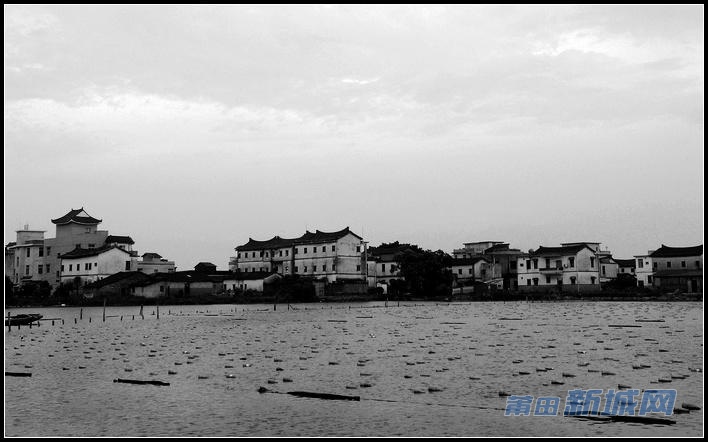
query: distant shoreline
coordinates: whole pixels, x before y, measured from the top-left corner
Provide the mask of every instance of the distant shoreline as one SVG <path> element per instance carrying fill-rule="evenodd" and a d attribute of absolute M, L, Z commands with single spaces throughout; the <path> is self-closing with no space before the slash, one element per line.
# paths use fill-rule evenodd
<path fill-rule="evenodd" d="M 464 295 L 447 298 L 427 298 L 408 297 L 396 298 L 392 297 L 387 299 L 379 295 L 353 295 L 337 297 L 330 297 L 317 300 L 276 300 L 271 296 L 249 297 L 235 297 L 183 298 L 162 299 L 158 301 L 154 299 L 137 300 L 133 299 L 115 302 L 107 302 L 106 306 L 111 307 L 170 305 L 204 305 L 227 304 L 239 305 L 260 304 L 274 304 L 279 305 L 317 303 L 387 302 L 393 306 L 400 303 L 422 302 L 444 304 L 464 302 L 574 302 L 582 301 L 589 302 L 699 302 L 703 301 L 703 293 L 663 294 L 628 294 L 622 293 L 600 294 L 589 294 L 585 296 L 575 296 L 546 293 L 520 294 L 486 295 Z M 17 308 L 59 308 L 82 307 L 103 307 L 103 300 L 97 299 L 78 304 L 67 304 L 63 305 L 38 303 L 22 305 L 7 305 L 4 309 Z"/>

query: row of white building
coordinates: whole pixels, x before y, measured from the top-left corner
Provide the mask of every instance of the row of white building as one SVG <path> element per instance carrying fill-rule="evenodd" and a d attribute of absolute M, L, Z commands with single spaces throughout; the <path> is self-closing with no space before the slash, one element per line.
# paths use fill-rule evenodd
<path fill-rule="evenodd" d="M 665 290 L 678 290 L 682 292 L 702 292 L 702 245 L 690 247 L 671 247 L 665 246 L 630 259 L 615 259 L 609 250 L 603 250 L 600 242 L 581 242 L 563 243 L 559 246 L 542 246 L 527 252 L 511 248 L 508 243 L 497 241 L 466 242 L 463 248 L 455 249 L 450 267 L 455 285 L 460 291 L 481 283 L 501 289 L 525 292 L 542 291 L 555 291 L 588 293 L 600 291 L 604 285 L 623 277 L 635 277 L 637 286 Z M 249 238 L 248 242 L 235 248 L 237 255 L 230 259 L 230 270 L 236 272 L 260 272 L 284 275 L 298 275 L 329 281 L 365 281 L 368 287 L 386 287 L 392 280 L 401 278 L 399 257 L 413 246 L 396 242 L 368 248 L 365 240 L 347 228 L 335 232 L 307 231 L 300 237 L 288 239 L 276 236 L 268 240 L 260 241 Z"/>

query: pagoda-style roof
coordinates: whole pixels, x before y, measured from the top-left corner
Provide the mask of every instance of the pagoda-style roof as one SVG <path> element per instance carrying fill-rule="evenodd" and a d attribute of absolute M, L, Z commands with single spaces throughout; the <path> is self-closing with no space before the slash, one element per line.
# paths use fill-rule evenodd
<path fill-rule="evenodd" d="M 84 211 L 83 207 L 79 209 L 73 209 L 69 212 L 63 216 L 59 218 L 50 220 L 57 225 L 65 225 L 73 222 L 74 223 L 82 225 L 96 225 L 102 222 L 102 220 L 94 218 Z"/>
<path fill-rule="evenodd" d="M 297 245 L 316 244 L 331 242 L 335 241 L 349 234 L 351 234 L 360 239 L 363 239 L 349 230 L 349 226 L 339 231 L 333 232 L 325 232 L 318 230 L 314 233 L 309 231 L 297 238 L 286 239 L 279 236 L 275 236 L 268 240 L 261 241 L 250 238 L 247 243 L 235 248 L 236 251 L 250 251 L 275 249 L 289 247 Z"/>

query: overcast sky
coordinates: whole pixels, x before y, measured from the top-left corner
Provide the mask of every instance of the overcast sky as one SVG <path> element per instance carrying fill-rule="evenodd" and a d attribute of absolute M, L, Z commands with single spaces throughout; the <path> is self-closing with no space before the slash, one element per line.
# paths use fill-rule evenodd
<path fill-rule="evenodd" d="M 179 271 L 208 260 L 225 269 L 235 246 L 253 239 L 300 236 L 306 229 L 332 231 L 348 226 L 373 244 L 397 240 L 448 251 L 474 240 L 502 240 L 524 250 L 574 241 L 600 241 L 621 259 L 662 245 L 687 246 L 703 242 L 704 6 L 162 6 L 4 6 L 4 182 L 5 242 L 14 241 L 16 230 L 26 223 L 54 237 L 52 219 L 81 206 L 112 234 L 132 236 L 140 253 L 151 251 L 176 261 Z"/>

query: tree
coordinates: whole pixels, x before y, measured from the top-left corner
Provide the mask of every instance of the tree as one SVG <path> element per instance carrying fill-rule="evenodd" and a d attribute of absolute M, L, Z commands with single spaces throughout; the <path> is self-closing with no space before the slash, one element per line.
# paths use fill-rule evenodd
<path fill-rule="evenodd" d="M 441 250 L 436 251 L 424 250 L 417 246 L 413 245 L 410 249 L 405 251 L 398 256 L 398 261 L 400 265 L 401 274 L 405 281 L 407 290 L 414 296 L 427 298 L 432 297 L 449 296 L 451 292 L 452 282 L 452 275 L 449 269 L 452 259 L 450 256 Z"/>

